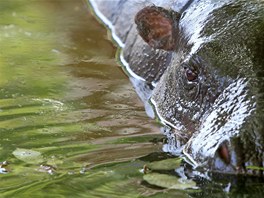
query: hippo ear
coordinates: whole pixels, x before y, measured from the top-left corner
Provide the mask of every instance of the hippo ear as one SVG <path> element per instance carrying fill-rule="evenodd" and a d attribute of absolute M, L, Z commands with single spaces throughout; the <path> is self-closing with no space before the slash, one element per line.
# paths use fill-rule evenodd
<path fill-rule="evenodd" d="M 178 25 L 180 17 L 180 14 L 174 11 L 165 9 L 161 7 L 153 6 L 147 6 L 138 12 L 135 17 L 135 22 L 137 25 L 137 29 L 140 35 L 143 39 L 146 42 L 152 47 L 157 49 L 172 50 L 176 50 L 176 42 L 178 31 Z"/>

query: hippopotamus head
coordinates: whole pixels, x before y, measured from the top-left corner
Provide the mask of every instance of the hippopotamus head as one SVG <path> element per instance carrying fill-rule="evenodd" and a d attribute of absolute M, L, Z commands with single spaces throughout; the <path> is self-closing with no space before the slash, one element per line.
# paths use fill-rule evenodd
<path fill-rule="evenodd" d="M 264 139 L 263 116 L 264 102 L 263 98 L 264 56 L 264 3 L 255 1 L 232 1 L 228 0 L 215 3 L 206 1 L 193 1 L 181 14 L 172 9 L 158 7 L 154 5 L 148 6 L 139 11 L 135 18 L 135 22 L 139 33 L 150 47 L 167 51 L 171 53 L 171 60 L 166 70 L 160 79 L 151 96 L 151 100 L 159 116 L 164 122 L 172 128 L 172 132 L 175 136 L 181 147 L 186 159 L 195 166 L 206 167 L 216 171 L 235 173 L 244 172 L 257 174 L 251 170 L 252 166 L 263 167 L 264 159 Z"/>
<path fill-rule="evenodd" d="M 264 59 L 264 1 L 226 0 L 219 1 L 201 0 L 182 0 L 172 1 L 150 0 L 103 1 L 97 0 L 90 0 L 96 13 L 112 31 L 113 37 L 121 48 L 120 60 L 124 63 L 134 85 L 145 101 L 150 100 L 161 122 L 171 129 L 165 132 L 168 137 L 172 138 L 169 151 L 177 150 L 184 154 L 185 159 L 195 166 L 205 167 L 210 170 L 228 173 L 259 173 L 263 175 L 261 171 L 254 172 L 251 167 L 263 167 L 264 123 L 263 115 L 264 103 L 263 95 Z M 135 78 L 145 83 L 143 87 Z"/>

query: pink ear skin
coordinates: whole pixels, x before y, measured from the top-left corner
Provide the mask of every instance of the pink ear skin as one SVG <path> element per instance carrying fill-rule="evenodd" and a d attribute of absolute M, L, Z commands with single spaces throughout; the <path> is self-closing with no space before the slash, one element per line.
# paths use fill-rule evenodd
<path fill-rule="evenodd" d="M 171 10 L 167 10 L 161 7 L 153 6 L 147 6 L 138 12 L 135 17 L 135 22 L 137 25 L 137 29 L 139 34 L 145 42 L 146 42 L 152 47 L 156 49 L 162 49 L 172 51 L 176 49 L 176 42 L 178 23 L 180 16 L 180 14 Z"/>

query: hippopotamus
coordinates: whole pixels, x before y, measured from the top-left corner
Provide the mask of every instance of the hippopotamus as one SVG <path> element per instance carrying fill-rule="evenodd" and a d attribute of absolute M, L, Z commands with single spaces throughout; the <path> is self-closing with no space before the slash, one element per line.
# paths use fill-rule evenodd
<path fill-rule="evenodd" d="M 165 134 L 172 139 L 169 151 L 181 154 L 183 158 L 195 168 L 230 174 L 242 174 L 263 176 L 264 158 L 264 39 L 264 1 L 250 0 L 224 0 L 220 1 L 202 0 L 126 0 L 112 1 L 90 0 L 91 6 L 95 13 L 112 32 L 112 37 L 120 48 L 119 52 L 120 60 L 125 66 L 125 70 L 129 73 L 132 82 L 146 106 L 149 102 L 153 108 L 155 114 L 166 127 Z"/>

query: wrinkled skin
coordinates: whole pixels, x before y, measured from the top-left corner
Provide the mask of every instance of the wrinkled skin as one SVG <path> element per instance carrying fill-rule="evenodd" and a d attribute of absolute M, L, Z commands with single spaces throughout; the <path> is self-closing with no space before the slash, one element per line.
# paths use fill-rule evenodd
<path fill-rule="evenodd" d="M 264 2 L 256 0 L 231 0 L 215 1 L 211 0 L 145 1 L 126 0 L 112 1 L 91 0 L 92 6 L 112 23 L 117 37 L 126 45 L 122 46 L 124 58 L 132 72 L 144 79 L 147 85 L 152 84 L 149 88 L 140 89 L 151 94 L 150 99 L 163 122 L 172 129 L 165 134 L 176 138 L 175 149 L 181 149 L 185 159 L 195 167 L 202 167 L 210 170 L 234 174 L 238 173 L 259 175 L 263 176 L 263 170 L 252 170 L 251 166 L 264 167 L 264 80 Z M 161 43 L 153 42 L 148 34 L 144 33 L 144 26 L 140 29 L 135 22 L 135 17 L 139 11 L 148 6 L 158 6 L 161 10 L 166 9 L 168 14 L 180 13 L 180 17 L 166 17 L 175 22 L 169 22 L 178 34 L 162 34 L 162 38 L 170 38 L 170 42 L 165 41 Z M 153 24 L 147 28 L 155 28 Z"/>

